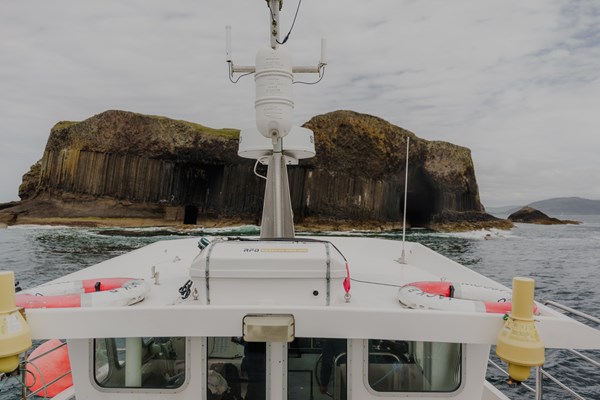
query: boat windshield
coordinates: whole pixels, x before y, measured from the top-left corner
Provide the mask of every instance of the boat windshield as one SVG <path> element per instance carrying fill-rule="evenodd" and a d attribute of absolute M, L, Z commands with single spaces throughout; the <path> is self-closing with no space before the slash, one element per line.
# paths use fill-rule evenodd
<path fill-rule="evenodd" d="M 462 355 L 461 351 L 462 345 L 455 343 L 449 343 L 371 339 L 368 345 L 368 381 L 371 389 L 377 392 L 451 392 L 457 390 L 461 383 Z"/>
<path fill-rule="evenodd" d="M 182 386 L 185 381 L 185 369 L 186 339 L 182 337 L 140 337 L 136 338 L 106 338 L 94 340 L 94 373 L 95 383 L 102 388 L 176 389 Z"/>
<path fill-rule="evenodd" d="M 287 348 L 287 385 L 288 399 L 301 399 L 328 400 L 332 397 L 338 399 L 346 398 L 347 339 L 303 338 L 296 338 Z M 208 398 L 224 398 L 252 400 L 264 400 L 266 395 L 267 345 L 263 342 L 244 342 L 241 338 L 221 337 L 207 338 L 207 382 Z"/>
<path fill-rule="evenodd" d="M 244 342 L 240 337 L 208 337 L 207 342 L 207 398 L 255 399 L 265 399 L 266 381 L 266 342 Z"/>
<path fill-rule="evenodd" d="M 288 399 L 306 399 L 323 400 L 332 398 L 337 399 L 345 399 L 347 390 L 347 339 L 320 338 L 297 338 L 288 345 Z"/>

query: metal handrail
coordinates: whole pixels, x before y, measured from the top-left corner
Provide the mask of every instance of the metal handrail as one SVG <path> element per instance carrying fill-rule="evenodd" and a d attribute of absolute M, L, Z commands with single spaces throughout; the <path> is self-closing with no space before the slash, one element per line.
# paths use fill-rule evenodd
<path fill-rule="evenodd" d="M 588 320 L 599 325 L 600 325 L 600 319 L 580 311 L 576 310 L 572 308 L 551 300 L 544 301 L 544 305 L 549 305 L 568 312 L 569 313 L 573 314 Z"/>
<path fill-rule="evenodd" d="M 22 399 L 25 400 L 30 398 L 36 395 L 41 396 L 46 400 L 47 388 L 72 373 L 72 369 L 66 372 L 49 382 L 45 382 L 45 380 L 41 372 L 35 364 L 34 361 L 39 359 L 44 356 L 53 352 L 67 345 L 68 343 L 64 342 L 59 345 L 40 354 L 35 357 L 21 361 L 20 365 L 22 380 Z M 29 386 L 26 385 L 26 373 L 32 373 L 26 370 L 27 363 L 36 369 L 42 381 L 42 386 L 38 389 L 27 394 L 28 389 L 30 392 Z"/>
<path fill-rule="evenodd" d="M 495 367 L 498 370 L 504 374 L 504 375 L 509 376 L 509 373 L 499 365 L 497 363 L 490 359 L 488 359 L 488 363 Z M 520 384 L 528 390 L 532 392 L 536 392 L 536 390 L 530 386 L 524 383 Z"/>
<path fill-rule="evenodd" d="M 576 398 L 582 400 L 588 400 L 582 396 L 566 385 L 561 382 L 556 378 L 541 367 L 536 367 L 536 387 L 535 389 L 525 383 L 521 383 L 521 385 L 531 392 L 535 393 L 536 400 L 541 400 L 543 392 L 542 377 L 546 377 L 552 381 L 564 390 Z M 499 365 L 492 360 L 488 358 L 488 363 L 495 367 L 499 371 L 508 376 L 508 372 Z"/>
<path fill-rule="evenodd" d="M 557 302 L 550 300 L 546 300 L 543 305 L 551 306 L 577 316 L 593 323 L 600 325 L 600 319 L 590 315 Z M 540 367 L 537 380 L 540 380 L 540 389 L 541 387 L 541 380 L 545 377 L 549 379 L 573 396 L 578 399 L 585 400 L 585 398 L 577 393 L 546 371 Z M 599 368 L 600 368 L 600 362 L 597 361 L 580 352 L 573 349 L 565 349 L 580 359 L 586 361 Z M 542 399 L 541 394 L 535 398 Z"/>
<path fill-rule="evenodd" d="M 54 348 L 48 350 L 41 354 L 40 354 L 33 358 L 27 360 L 27 362 L 31 362 L 36 360 L 44 356 L 57 350 L 62 347 L 66 346 L 67 344 L 66 342 L 62 342 L 62 343 Z"/>
<path fill-rule="evenodd" d="M 548 378 L 564 390 L 570 394 L 578 399 L 582 400 L 586 400 L 586 398 L 580 395 L 566 385 L 561 382 L 556 378 L 552 375 L 547 372 L 540 367 L 538 367 L 539 373 L 536 378 L 537 381 L 541 381 L 542 376 Z M 536 399 L 542 399 L 542 391 L 540 390 L 539 393 L 536 393 Z M 544 387 L 540 385 L 540 389 Z"/>
<path fill-rule="evenodd" d="M 574 397 L 580 400 L 586 400 L 586 398 L 582 396 L 556 378 L 541 367 L 536 367 L 536 376 L 535 389 L 525 384 L 521 384 L 527 389 L 535 393 L 536 400 L 541 400 L 543 393 L 543 378 L 547 378 L 553 382 L 558 386 Z M 585 313 L 551 300 L 547 300 L 543 304 L 557 308 L 582 318 L 596 324 L 600 325 L 600 319 Z M 597 361 L 580 352 L 573 349 L 565 349 L 576 356 L 578 358 L 588 362 L 596 367 L 600 368 L 600 362 Z M 509 373 L 491 359 L 490 358 L 488 362 L 506 375 Z"/>
<path fill-rule="evenodd" d="M 34 363 L 30 363 L 31 365 L 35 367 L 39 374 L 42 379 L 42 386 L 38 389 L 32 392 L 25 396 L 26 399 L 33 397 L 35 395 L 42 396 L 37 394 L 44 391 L 44 398 L 47 398 L 47 391 L 48 387 L 65 377 L 71 374 L 71 370 L 68 371 L 64 373 L 58 377 L 49 382 L 46 383 L 44 378 L 41 373 L 41 372 Z M 28 363 L 27 360 L 26 363 Z"/>
<path fill-rule="evenodd" d="M 600 362 L 597 361 L 585 355 L 580 352 L 573 349 L 565 349 L 572 353 L 576 355 L 578 357 L 594 365 L 595 366 L 600 368 Z"/>

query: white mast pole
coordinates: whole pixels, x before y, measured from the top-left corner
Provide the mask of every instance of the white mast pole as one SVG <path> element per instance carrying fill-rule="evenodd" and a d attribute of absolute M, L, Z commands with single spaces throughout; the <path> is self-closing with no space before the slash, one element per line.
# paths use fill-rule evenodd
<path fill-rule="evenodd" d="M 275 188 L 274 205 L 275 211 L 274 213 L 275 237 L 283 237 L 283 221 L 282 176 L 282 170 L 285 166 L 282 165 L 283 160 L 282 155 L 282 139 L 279 135 L 275 133 L 273 139 L 273 150 L 272 163 L 270 163 L 269 168 L 274 168 L 274 184 Z M 279 36 L 279 13 L 281 0 L 268 0 L 271 14 L 270 37 L 271 48 L 275 50 L 278 46 Z"/>
<path fill-rule="evenodd" d="M 403 222 L 402 245 L 402 251 L 401 256 L 399 262 L 404 264 L 406 263 L 405 256 L 405 243 L 406 225 L 407 203 L 408 174 L 409 158 L 409 149 L 410 137 L 407 135 L 406 152 L 405 178 L 404 199 Z"/>
<path fill-rule="evenodd" d="M 282 169 L 286 167 L 281 165 L 283 161 L 282 152 L 282 138 L 278 137 L 274 137 L 273 141 L 274 146 L 272 160 L 274 165 L 269 165 L 269 168 L 274 167 L 274 174 L 275 196 L 274 201 L 275 213 L 274 217 L 275 221 L 275 233 L 277 238 L 283 237 L 283 210 L 282 187 Z"/>
<path fill-rule="evenodd" d="M 226 27 L 226 60 L 229 64 L 230 78 L 236 73 L 255 73 L 255 83 L 256 95 L 255 106 L 258 132 L 267 138 L 271 139 L 272 153 L 269 157 L 261 226 L 261 238 L 294 238 L 293 212 L 291 202 L 286 156 L 283 152 L 283 138 L 292 131 L 294 101 L 292 97 L 293 73 L 321 73 L 326 61 L 326 42 L 322 40 L 321 59 L 317 67 L 294 67 L 290 56 L 279 47 L 280 28 L 279 17 L 283 0 L 266 0 L 269 10 L 269 32 L 270 46 L 259 50 L 256 57 L 256 66 L 235 66 L 232 59 L 232 51 L 230 43 L 231 29 Z"/>
<path fill-rule="evenodd" d="M 278 45 L 279 37 L 279 20 L 280 2 L 283 0 L 266 0 L 269 1 L 271 14 L 272 14 L 271 19 L 270 35 L 271 41 L 271 48 L 276 49 Z"/>

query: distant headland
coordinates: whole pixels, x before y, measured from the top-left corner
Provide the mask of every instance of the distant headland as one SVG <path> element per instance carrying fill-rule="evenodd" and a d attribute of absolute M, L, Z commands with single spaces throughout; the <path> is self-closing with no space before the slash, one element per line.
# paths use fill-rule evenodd
<path fill-rule="evenodd" d="M 526 206 L 533 208 L 549 215 L 559 216 L 564 215 L 570 216 L 585 215 L 600 215 L 600 200 L 595 200 L 578 197 L 560 197 L 558 198 L 554 198 L 542 200 L 530 203 Z M 487 207 L 487 210 L 493 214 L 498 215 L 507 215 L 517 212 L 522 206 L 514 206 L 492 207 Z"/>
<path fill-rule="evenodd" d="M 204 226 L 217 226 L 259 222 L 265 182 L 253 173 L 254 161 L 237 157 L 239 129 L 213 129 L 195 123 L 111 109 L 80 122 L 59 122 L 52 129 L 42 157 L 24 176 L 19 192 L 22 201 L 0 205 L 0 221 L 6 224 L 25 223 L 52 223 L 86 225 L 159 225 L 196 224 Z M 400 229 L 403 213 L 406 137 L 411 141 L 408 186 L 407 219 L 408 225 L 440 230 L 465 230 L 487 228 L 511 228 L 511 222 L 487 214 L 481 203 L 470 150 L 447 142 L 423 140 L 413 133 L 374 116 L 348 111 L 337 111 L 313 117 L 302 126 L 314 130 L 317 156 L 288 169 L 295 222 L 301 229 Z"/>

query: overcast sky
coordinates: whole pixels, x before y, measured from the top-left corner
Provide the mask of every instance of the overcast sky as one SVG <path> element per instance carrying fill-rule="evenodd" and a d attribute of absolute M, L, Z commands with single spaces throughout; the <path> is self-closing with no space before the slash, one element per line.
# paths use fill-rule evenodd
<path fill-rule="evenodd" d="M 324 79 L 317 85 L 294 85 L 296 124 L 300 125 L 315 115 L 340 109 L 348 109 L 379 116 L 428 140 L 448 141 L 471 149 L 483 205 L 520 205 L 552 197 L 577 196 L 600 200 L 600 2 L 596 0 L 579 1 L 529 0 L 438 0 L 303 0 L 292 35 L 285 47 L 293 53 L 295 65 L 314 65 L 319 60 L 321 36 L 328 39 L 328 64 Z M 254 83 L 252 77 L 242 78 L 236 86 L 228 81 L 225 59 L 225 25 L 232 25 L 234 63 L 253 66 L 256 49 L 268 43 L 268 10 L 264 0 L 168 0 L 108 0 L 96 1 L 0 0 L 0 202 L 16 200 L 21 177 L 41 157 L 51 127 L 60 120 L 80 121 L 111 108 L 183 119 L 214 127 L 244 128 L 254 126 Z M 298 0 L 285 0 L 281 18 L 283 32 L 289 30 Z M 309 81 L 316 77 L 308 75 L 300 78 Z"/>

